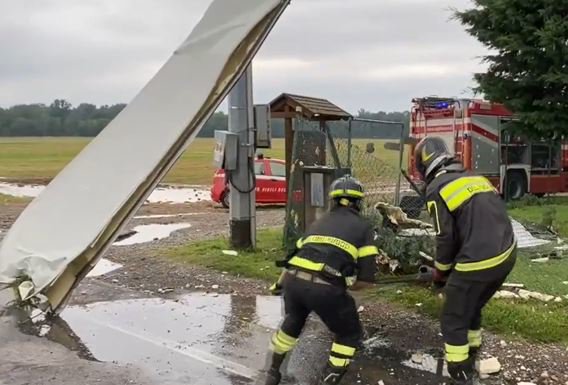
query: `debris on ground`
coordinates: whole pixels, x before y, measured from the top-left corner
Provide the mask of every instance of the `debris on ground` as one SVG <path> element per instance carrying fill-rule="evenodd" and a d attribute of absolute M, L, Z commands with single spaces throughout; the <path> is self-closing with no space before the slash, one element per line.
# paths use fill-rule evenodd
<path fill-rule="evenodd" d="M 476 368 L 480 375 L 487 375 L 499 373 L 501 369 L 501 365 L 498 359 L 494 357 L 491 357 L 491 358 L 480 360 L 476 362 Z"/>
<path fill-rule="evenodd" d="M 505 283 L 501 286 L 505 287 L 510 288 L 524 288 L 524 284 L 516 283 Z"/>
<path fill-rule="evenodd" d="M 234 256 L 238 256 L 238 252 L 234 250 L 222 250 L 222 253 L 225 255 Z"/>
<path fill-rule="evenodd" d="M 385 202 L 377 202 L 374 207 L 383 217 L 388 219 L 391 224 L 399 228 L 409 228 L 430 229 L 434 227 L 430 224 L 419 220 L 408 218 L 407 214 L 399 207 L 394 206 Z"/>
<path fill-rule="evenodd" d="M 554 300 L 556 302 L 562 302 L 562 298 L 552 295 L 545 294 L 533 291 L 526 290 L 521 288 L 515 291 L 511 290 L 501 290 L 496 293 L 493 298 L 510 299 L 521 299 L 526 300 L 533 299 L 538 300 L 544 302 L 549 302 Z"/>

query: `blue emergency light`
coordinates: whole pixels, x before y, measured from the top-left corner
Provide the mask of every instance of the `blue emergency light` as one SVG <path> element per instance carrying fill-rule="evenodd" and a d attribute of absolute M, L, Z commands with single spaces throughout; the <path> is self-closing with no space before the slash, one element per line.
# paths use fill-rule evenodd
<path fill-rule="evenodd" d="M 445 109 L 449 108 L 449 103 L 447 102 L 439 102 L 436 104 L 436 108 L 439 109 Z"/>

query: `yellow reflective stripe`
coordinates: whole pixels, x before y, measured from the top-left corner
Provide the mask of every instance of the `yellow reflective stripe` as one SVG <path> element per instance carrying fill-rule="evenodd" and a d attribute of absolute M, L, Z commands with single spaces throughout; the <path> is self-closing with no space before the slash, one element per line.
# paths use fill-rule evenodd
<path fill-rule="evenodd" d="M 467 360 L 469 356 L 469 345 L 464 345 L 458 346 L 446 344 L 445 343 L 446 359 L 449 362 L 461 362 Z"/>
<path fill-rule="evenodd" d="M 332 191 L 329 193 L 330 197 L 339 197 L 345 195 L 346 195 L 357 198 L 362 198 L 364 197 L 364 193 L 360 191 L 354 190 L 349 190 L 351 189 L 346 190 L 340 189 L 342 190 L 336 190 Z"/>
<path fill-rule="evenodd" d="M 302 268 L 311 271 L 323 271 L 325 265 L 322 263 L 318 263 L 311 261 L 307 259 L 296 256 L 295 256 L 289 260 L 288 264 L 294 266 Z"/>
<path fill-rule="evenodd" d="M 290 336 L 280 330 L 278 330 L 272 337 L 271 342 L 271 346 L 272 350 L 280 354 L 288 352 L 293 349 L 297 341 L 297 339 Z"/>
<path fill-rule="evenodd" d="M 329 236 L 313 235 L 307 237 L 307 238 L 303 240 L 303 246 L 310 243 L 323 244 L 331 245 L 341 249 L 351 255 L 353 259 L 357 259 L 358 255 L 358 249 L 353 245 L 341 239 Z"/>
<path fill-rule="evenodd" d="M 449 183 L 440 190 L 440 194 L 450 211 L 454 211 L 476 194 L 487 192 L 496 192 L 495 187 L 484 177 L 477 176 L 473 177 L 462 177 Z"/>
<path fill-rule="evenodd" d="M 451 269 L 452 268 L 452 264 L 443 264 L 437 261 L 435 261 L 434 264 L 436 269 L 440 270 L 441 271 L 447 271 Z"/>
<path fill-rule="evenodd" d="M 299 238 L 296 243 L 296 246 L 298 249 L 302 247 L 303 245 L 303 239 L 301 238 Z"/>
<path fill-rule="evenodd" d="M 468 333 L 468 338 L 469 346 L 471 347 L 475 347 L 477 348 L 481 346 L 482 340 L 481 330 L 469 330 Z"/>
<path fill-rule="evenodd" d="M 350 360 L 349 359 L 333 357 L 334 356 L 330 356 L 329 361 L 332 366 L 335 367 L 343 368 L 348 366 L 350 362 Z"/>
<path fill-rule="evenodd" d="M 332 345 L 331 352 L 340 354 L 344 356 L 353 357 L 355 353 L 356 349 L 353 347 L 348 346 L 339 344 L 337 343 L 333 343 Z"/>
<path fill-rule="evenodd" d="M 371 256 L 379 254 L 379 251 L 377 247 L 375 246 L 365 246 L 358 249 L 358 256 L 359 258 Z"/>
<path fill-rule="evenodd" d="M 427 208 L 430 215 L 435 218 L 435 225 L 436 235 L 439 235 L 441 232 L 440 224 L 439 220 L 438 211 L 437 205 L 435 201 L 431 201 L 427 202 Z"/>
<path fill-rule="evenodd" d="M 465 272 L 490 269 L 497 266 L 506 261 L 512 253 L 516 246 L 516 242 L 513 242 L 513 245 L 503 253 L 495 257 L 481 261 L 477 262 L 460 263 L 456 263 L 455 270 Z"/>

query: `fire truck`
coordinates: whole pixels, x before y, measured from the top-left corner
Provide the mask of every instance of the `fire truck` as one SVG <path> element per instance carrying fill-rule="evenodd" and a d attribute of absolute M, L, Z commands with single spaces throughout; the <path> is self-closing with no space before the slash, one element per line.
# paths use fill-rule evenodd
<path fill-rule="evenodd" d="M 568 191 L 568 141 L 557 140 L 553 141 L 537 140 L 530 140 L 523 136 L 509 132 L 507 123 L 516 118 L 503 105 L 480 100 L 430 97 L 413 99 L 410 124 L 410 136 L 413 143 L 427 135 L 440 137 L 445 141 L 448 147 L 463 164 L 465 168 L 487 177 L 506 199 L 518 199 L 528 193 L 540 196 Z M 412 151 L 409 151 L 409 168 L 413 177 L 417 177 Z"/>

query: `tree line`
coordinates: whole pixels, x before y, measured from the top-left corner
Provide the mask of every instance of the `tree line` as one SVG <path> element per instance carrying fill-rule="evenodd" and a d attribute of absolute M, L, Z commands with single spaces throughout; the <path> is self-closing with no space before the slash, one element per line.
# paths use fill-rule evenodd
<path fill-rule="evenodd" d="M 75 107 L 63 99 L 56 99 L 50 105 L 40 104 L 34 104 L 18 105 L 4 109 L 0 108 L 0 136 L 7 137 L 41 137 L 45 136 L 54 137 L 70 136 L 93 137 L 100 133 L 109 122 L 127 105 L 121 104 L 97 106 L 89 103 L 82 103 Z M 380 138 L 384 139 L 397 138 L 401 135 L 399 128 L 387 125 L 371 123 L 364 123 L 355 121 L 352 125 L 352 136 L 356 138 Z M 409 112 L 372 112 L 362 109 L 356 114 L 359 118 L 401 122 L 405 122 L 405 132 L 408 132 Z M 213 114 L 199 133 L 198 137 L 214 137 L 214 130 L 228 130 L 228 115 L 221 111 Z M 284 137 L 284 122 L 280 119 L 273 119 L 271 123 L 273 137 L 278 138 Z M 347 122 L 329 123 L 332 130 L 336 136 L 346 136 L 348 131 Z"/>

